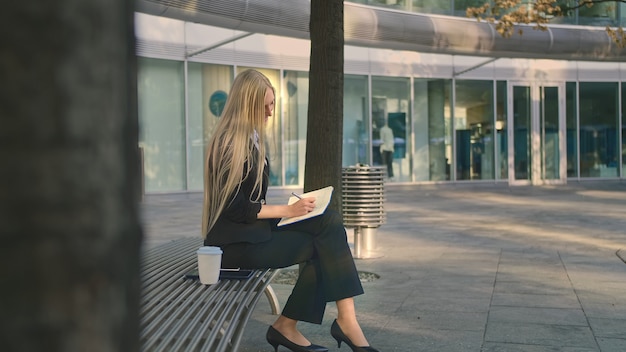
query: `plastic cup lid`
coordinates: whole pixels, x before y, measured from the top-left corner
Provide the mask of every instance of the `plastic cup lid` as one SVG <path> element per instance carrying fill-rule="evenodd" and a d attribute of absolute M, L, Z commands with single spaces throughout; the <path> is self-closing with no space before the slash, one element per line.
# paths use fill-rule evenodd
<path fill-rule="evenodd" d="M 221 254 L 223 253 L 220 247 L 210 246 L 202 246 L 204 247 L 200 247 L 197 251 L 197 254 L 210 254 L 212 255 L 217 254 Z"/>

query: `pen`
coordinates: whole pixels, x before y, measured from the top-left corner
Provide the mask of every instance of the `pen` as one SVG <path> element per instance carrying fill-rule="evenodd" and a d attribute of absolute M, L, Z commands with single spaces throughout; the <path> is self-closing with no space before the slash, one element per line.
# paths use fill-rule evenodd
<path fill-rule="evenodd" d="M 297 198 L 300 199 L 302 199 L 302 197 L 294 192 L 290 193 Z"/>

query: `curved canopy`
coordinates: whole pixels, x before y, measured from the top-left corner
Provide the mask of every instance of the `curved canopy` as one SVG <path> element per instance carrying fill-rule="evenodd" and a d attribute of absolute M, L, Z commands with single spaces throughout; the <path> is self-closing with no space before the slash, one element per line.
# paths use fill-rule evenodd
<path fill-rule="evenodd" d="M 344 28 L 345 44 L 349 45 L 446 54 L 522 58 L 609 61 L 625 61 L 624 51 L 615 45 L 604 28 L 595 27 L 552 25 L 546 31 L 534 30 L 531 26 L 517 27 L 523 29 L 523 35 L 514 35 L 510 38 L 502 38 L 490 24 L 466 18 L 421 14 L 367 6 L 346 2 L 344 6 Z M 310 0 L 197 0 L 192 2 L 184 0 L 137 0 L 137 12 L 243 31 L 309 39 Z"/>

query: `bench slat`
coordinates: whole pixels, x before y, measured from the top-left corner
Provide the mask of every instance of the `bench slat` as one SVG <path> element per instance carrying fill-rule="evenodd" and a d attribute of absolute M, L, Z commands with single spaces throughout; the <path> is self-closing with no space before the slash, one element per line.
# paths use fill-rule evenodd
<path fill-rule="evenodd" d="M 279 307 L 274 293 L 269 284 L 279 270 L 272 269 L 256 270 L 249 279 L 220 280 L 216 285 L 202 285 L 198 280 L 183 280 L 184 274 L 196 268 L 196 249 L 203 244 L 200 238 L 184 238 L 150 249 L 143 254 L 141 278 L 142 282 L 140 340 L 142 351 L 236 351 L 239 345 L 246 325 L 260 297 L 265 293 L 269 300 L 273 313 L 278 314 Z"/>

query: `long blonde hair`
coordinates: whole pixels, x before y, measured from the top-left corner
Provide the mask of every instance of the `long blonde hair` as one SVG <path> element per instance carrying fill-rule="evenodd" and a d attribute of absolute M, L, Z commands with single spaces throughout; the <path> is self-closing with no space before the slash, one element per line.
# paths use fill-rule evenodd
<path fill-rule="evenodd" d="M 255 70 L 247 70 L 237 75 L 231 88 L 220 119 L 212 136 L 207 149 L 204 176 L 204 194 L 202 224 L 202 234 L 205 238 L 231 200 L 231 196 L 234 192 L 238 192 L 242 181 L 249 176 L 254 177 L 254 190 L 252 194 L 256 194 L 256 199 L 249 200 L 259 202 L 263 177 L 263 167 L 266 154 L 265 147 L 265 126 L 266 122 L 265 96 L 268 89 L 274 89 L 267 77 Z M 258 166 L 255 175 L 249 175 L 256 159 Z"/>

